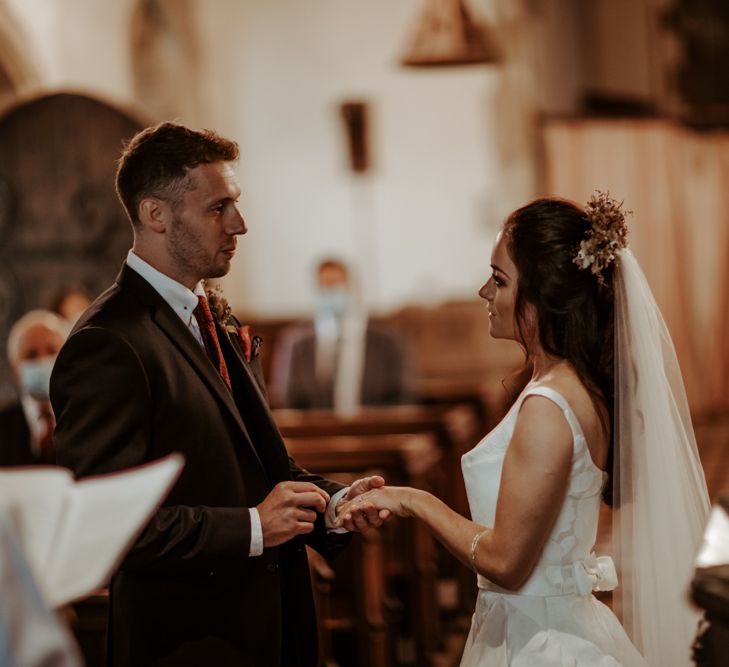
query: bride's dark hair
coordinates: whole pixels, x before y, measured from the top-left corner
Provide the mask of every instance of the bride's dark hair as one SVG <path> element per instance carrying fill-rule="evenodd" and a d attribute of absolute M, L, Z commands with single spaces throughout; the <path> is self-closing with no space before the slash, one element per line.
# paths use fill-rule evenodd
<path fill-rule="evenodd" d="M 512 213 L 503 226 L 509 254 L 519 273 L 515 304 L 516 323 L 529 360 L 528 337 L 524 336 L 527 319 L 526 305 L 531 303 L 536 314 L 539 342 L 547 354 L 567 360 L 572 365 L 591 396 L 610 442 L 607 465 L 608 474 L 612 474 L 613 451 L 614 379 L 614 322 L 613 263 L 603 270 L 604 285 L 589 270 L 581 270 L 574 261 L 580 246 L 591 226 L 583 209 L 571 202 L 554 198 L 542 198 L 534 201 Z M 602 497 L 612 506 L 612 484 L 609 479 Z"/>

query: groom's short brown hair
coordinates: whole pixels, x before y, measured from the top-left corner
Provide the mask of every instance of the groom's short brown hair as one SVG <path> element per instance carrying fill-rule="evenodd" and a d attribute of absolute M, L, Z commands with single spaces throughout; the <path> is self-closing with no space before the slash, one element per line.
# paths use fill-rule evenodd
<path fill-rule="evenodd" d="M 226 139 L 209 130 L 195 131 L 177 123 L 164 122 L 155 126 L 149 127 L 136 134 L 125 146 L 119 159 L 116 177 L 116 192 L 133 226 L 138 227 L 140 223 L 137 213 L 139 203 L 144 196 L 156 196 L 174 205 L 187 187 L 188 171 L 201 164 L 223 161 L 228 162 L 238 160 L 239 148 L 236 142 Z"/>

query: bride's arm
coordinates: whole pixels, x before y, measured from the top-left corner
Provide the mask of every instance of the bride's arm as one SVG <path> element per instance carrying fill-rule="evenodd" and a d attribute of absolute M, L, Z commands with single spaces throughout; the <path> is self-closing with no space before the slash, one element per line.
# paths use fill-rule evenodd
<path fill-rule="evenodd" d="M 530 396 L 523 402 L 504 461 L 494 525 L 488 529 L 463 517 L 429 492 L 407 487 L 387 487 L 365 495 L 359 504 L 343 508 L 342 516 L 361 511 L 370 504 L 379 510 L 386 509 L 400 516 L 416 517 L 426 523 L 437 539 L 459 560 L 498 585 L 508 589 L 518 589 L 529 576 L 551 531 L 564 499 L 570 472 L 573 448 L 572 433 L 560 408 L 550 400 L 540 396 Z M 482 533 L 476 543 L 473 561 L 471 552 L 474 538 Z"/>

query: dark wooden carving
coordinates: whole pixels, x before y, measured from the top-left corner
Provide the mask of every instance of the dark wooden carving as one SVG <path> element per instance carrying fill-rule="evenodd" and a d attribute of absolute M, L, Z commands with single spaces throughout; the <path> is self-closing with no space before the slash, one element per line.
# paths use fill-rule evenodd
<path fill-rule="evenodd" d="M 122 142 L 132 137 L 144 125 L 131 115 L 96 99 L 77 94 L 57 93 L 17 103 L 0 115 L 0 351 L 0 400 L 13 393 L 4 351 L 9 327 L 19 316 L 33 308 L 48 307 L 55 294 L 65 286 L 81 287 L 94 296 L 112 282 L 132 241 L 131 228 L 114 193 L 114 174 Z"/>

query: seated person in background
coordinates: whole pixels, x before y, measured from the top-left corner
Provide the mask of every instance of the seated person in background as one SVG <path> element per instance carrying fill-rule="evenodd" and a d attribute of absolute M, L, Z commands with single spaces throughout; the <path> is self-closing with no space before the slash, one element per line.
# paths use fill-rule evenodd
<path fill-rule="evenodd" d="M 319 263 L 317 271 L 317 305 L 313 322 L 295 326 L 283 333 L 274 351 L 272 373 L 272 397 L 275 406 L 297 409 L 334 409 L 338 411 L 351 411 L 362 405 L 391 405 L 412 402 L 411 380 L 412 375 L 405 347 L 398 336 L 369 321 L 349 270 L 345 263 L 336 259 L 327 259 Z"/>
<path fill-rule="evenodd" d="M 55 359 L 70 330 L 68 322 L 57 314 L 44 310 L 33 310 L 21 317 L 10 329 L 7 346 L 8 361 L 18 389 L 19 399 L 0 408 L 0 465 L 25 465 L 35 463 L 54 464 L 53 433 L 55 422 L 49 399 L 49 387 L 51 373 Z"/>
<path fill-rule="evenodd" d="M 67 320 L 72 326 L 91 303 L 91 299 L 86 291 L 81 288 L 75 287 L 65 287 L 57 294 L 52 303 L 51 310 Z"/>

